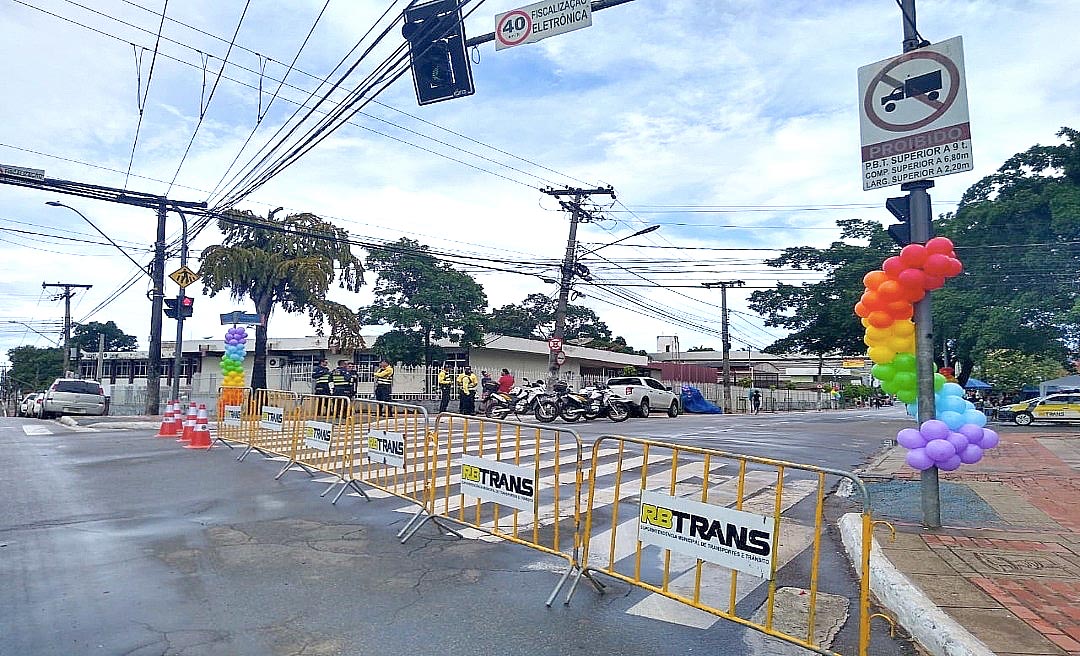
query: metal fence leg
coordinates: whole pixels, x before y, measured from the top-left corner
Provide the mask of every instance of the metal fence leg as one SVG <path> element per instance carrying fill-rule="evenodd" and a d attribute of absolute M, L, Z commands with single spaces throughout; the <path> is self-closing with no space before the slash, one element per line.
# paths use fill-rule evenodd
<path fill-rule="evenodd" d="M 255 447 L 248 445 L 241 455 L 237 457 L 237 461 L 242 462 L 246 457 L 253 449 Z"/>
<path fill-rule="evenodd" d="M 340 497 L 344 494 L 347 489 L 352 488 L 366 500 L 370 502 L 371 500 L 364 490 L 359 486 L 355 480 L 350 480 L 343 485 L 341 490 L 337 494 L 332 501 L 332 505 L 337 503 Z"/>
<path fill-rule="evenodd" d="M 576 568 L 575 566 L 571 565 L 560 579 L 545 602 L 546 607 L 550 608 L 555 598 L 570 576 Z"/>

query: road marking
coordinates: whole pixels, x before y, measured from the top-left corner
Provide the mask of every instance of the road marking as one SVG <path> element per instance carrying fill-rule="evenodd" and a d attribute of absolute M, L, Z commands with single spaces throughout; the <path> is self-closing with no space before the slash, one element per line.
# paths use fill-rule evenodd
<path fill-rule="evenodd" d="M 29 436 L 34 435 L 50 435 L 54 433 L 46 426 L 35 424 L 25 424 L 21 426 L 24 433 Z"/>

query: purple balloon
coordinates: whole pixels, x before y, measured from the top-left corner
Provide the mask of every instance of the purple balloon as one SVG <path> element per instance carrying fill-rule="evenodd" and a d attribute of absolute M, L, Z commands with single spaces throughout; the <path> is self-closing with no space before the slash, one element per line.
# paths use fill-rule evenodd
<path fill-rule="evenodd" d="M 954 448 L 957 454 L 961 453 L 969 444 L 968 438 L 964 435 L 958 432 L 952 432 L 946 439 Z"/>
<path fill-rule="evenodd" d="M 936 464 L 938 468 L 943 471 L 953 471 L 959 468 L 962 462 L 960 456 L 954 455 L 944 461 L 940 461 Z"/>
<path fill-rule="evenodd" d="M 920 432 L 919 430 L 911 428 L 901 429 L 897 434 L 897 442 L 902 446 L 909 449 L 918 449 L 926 446 L 927 441 Z"/>
<path fill-rule="evenodd" d="M 914 469 L 921 471 L 925 470 L 933 466 L 934 462 L 926 452 L 925 449 L 919 448 L 909 450 L 906 456 L 906 463 Z"/>
<path fill-rule="evenodd" d="M 983 438 L 983 430 L 980 426 L 973 424 L 965 424 L 957 431 L 962 434 L 967 438 L 969 443 L 979 445 Z"/>
<path fill-rule="evenodd" d="M 937 440 L 944 440 L 948 435 L 950 431 L 949 427 L 943 422 L 935 419 L 924 422 L 920 428 L 921 435 L 928 441 Z"/>
<path fill-rule="evenodd" d="M 983 437 L 981 443 L 981 448 L 985 450 L 988 449 L 993 448 L 998 445 L 1000 439 L 997 433 L 990 429 L 983 429 Z"/>
<path fill-rule="evenodd" d="M 961 462 L 965 464 L 974 464 L 981 460 L 983 453 L 983 449 L 974 444 L 969 444 L 959 455 Z"/>
<path fill-rule="evenodd" d="M 925 448 L 927 455 L 937 463 L 944 461 L 956 454 L 956 449 L 951 443 L 944 439 L 935 439 L 929 441 Z"/>

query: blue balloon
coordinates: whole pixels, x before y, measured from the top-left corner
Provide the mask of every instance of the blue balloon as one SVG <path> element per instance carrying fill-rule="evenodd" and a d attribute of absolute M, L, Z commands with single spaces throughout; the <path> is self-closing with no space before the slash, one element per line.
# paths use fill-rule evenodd
<path fill-rule="evenodd" d="M 962 398 L 964 395 L 964 391 L 960 384 L 948 382 L 942 388 L 941 393 L 947 396 L 957 396 Z"/>
<path fill-rule="evenodd" d="M 918 406 L 917 402 L 913 402 L 915 403 L 907 404 L 906 408 L 907 414 L 912 417 L 917 419 L 918 415 Z"/>
<path fill-rule="evenodd" d="M 946 424 L 951 430 L 956 431 L 965 423 L 965 418 L 963 414 L 953 411 L 947 410 L 939 413 L 938 419 Z"/>
<path fill-rule="evenodd" d="M 963 413 L 964 421 L 965 424 L 973 424 L 979 427 L 983 427 L 987 422 L 986 415 L 981 411 L 973 409 L 969 409 Z"/>
<path fill-rule="evenodd" d="M 964 401 L 961 397 L 951 396 L 944 396 L 941 401 L 940 405 L 935 405 L 938 412 L 950 411 L 962 414 L 967 408 Z"/>

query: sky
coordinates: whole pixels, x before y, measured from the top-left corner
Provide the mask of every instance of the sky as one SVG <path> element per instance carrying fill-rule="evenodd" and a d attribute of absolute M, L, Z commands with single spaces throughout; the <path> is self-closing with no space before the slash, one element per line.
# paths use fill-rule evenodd
<path fill-rule="evenodd" d="M 597 221 L 582 225 L 577 236 L 587 252 L 656 224 L 659 229 L 584 256 L 593 283 L 577 282 L 578 298 L 635 348 L 654 351 L 657 335 L 678 335 L 683 350 L 700 344 L 720 349 L 720 292 L 701 283 L 743 279 L 747 286 L 728 292 L 733 349 L 762 348 L 783 335 L 747 308 L 752 290 L 811 279 L 805 273 L 764 266 L 786 246 L 825 246 L 839 237 L 837 218 L 892 219 L 882 206 L 900 187 L 862 191 L 857 68 L 901 53 L 901 13 L 893 0 L 809 2 L 791 0 L 637 0 L 595 13 L 590 27 L 497 52 L 490 41 L 470 51 L 476 94 L 419 108 L 407 72 L 296 161 L 234 204 L 243 211 L 313 212 L 363 241 L 386 242 L 408 237 L 460 259 L 486 290 L 490 308 L 519 302 L 532 292 L 553 295 L 569 227 L 568 217 L 541 187 L 613 187 L 617 199 L 595 195 Z M 402 45 L 400 13 L 408 2 L 359 0 L 5 0 L 0 26 L 6 101 L 0 105 L 0 163 L 46 170 L 46 176 L 216 204 L 299 120 L 315 102 L 346 69 L 360 61 L 321 107 L 334 108 Z M 962 35 L 975 170 L 936 179 L 932 193 L 934 214 L 953 211 L 965 189 L 1035 143 L 1057 143 L 1061 126 L 1078 127 L 1080 42 L 1075 37 L 1078 0 L 928 0 L 917 3 L 918 32 L 932 43 Z M 64 305 L 43 283 L 89 284 L 72 298 L 73 321 L 114 321 L 145 349 L 149 340 L 149 278 L 74 211 L 44 204 L 58 200 L 80 211 L 139 263 L 150 262 L 156 219 L 150 210 L 0 184 L 0 363 L 13 346 L 50 346 L 60 339 Z M 223 337 L 219 313 L 254 309 L 250 302 L 204 295 L 194 286 L 195 316 L 186 323 L 186 338 Z M 464 7 L 468 37 L 493 32 L 496 14 L 523 6 L 511 0 L 470 0 Z M 314 335 L 305 316 L 275 312 L 270 337 Z M 332 298 L 355 308 L 370 303 L 374 274 L 360 293 L 335 292 Z M 212 225 L 191 243 L 193 270 L 201 251 L 222 238 Z M 179 235 L 179 218 L 169 214 L 168 238 Z M 293 135 L 305 134 L 319 117 L 313 114 Z M 164 321 L 165 340 L 174 337 L 174 322 Z"/>

